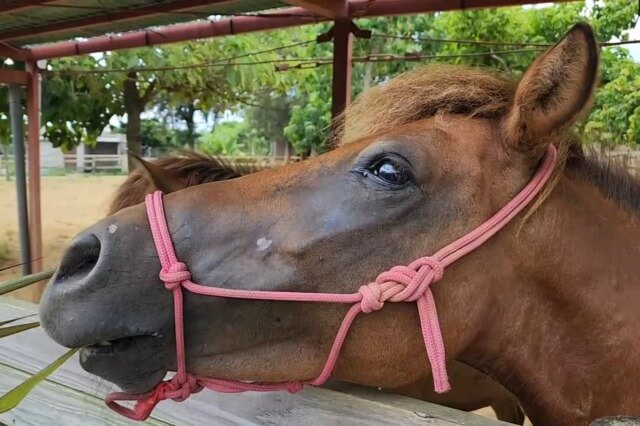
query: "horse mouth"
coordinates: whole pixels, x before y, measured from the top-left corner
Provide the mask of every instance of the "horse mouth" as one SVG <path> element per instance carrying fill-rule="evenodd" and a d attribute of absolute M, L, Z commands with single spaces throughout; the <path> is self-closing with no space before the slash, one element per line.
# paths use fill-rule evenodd
<path fill-rule="evenodd" d="M 152 339 L 156 339 L 156 336 L 150 335 L 138 335 L 110 340 L 102 340 L 96 343 L 84 346 L 81 350 L 85 356 L 89 356 L 112 355 L 123 351 L 132 350 L 144 343 L 150 343 Z"/>
<path fill-rule="evenodd" d="M 106 380 L 115 384 L 125 391 L 132 393 L 141 393 L 149 390 L 162 380 L 166 372 L 164 352 L 162 348 L 162 339 L 154 335 L 136 335 L 110 340 L 101 340 L 91 344 L 83 346 L 80 351 L 80 363 L 83 369 Z"/>

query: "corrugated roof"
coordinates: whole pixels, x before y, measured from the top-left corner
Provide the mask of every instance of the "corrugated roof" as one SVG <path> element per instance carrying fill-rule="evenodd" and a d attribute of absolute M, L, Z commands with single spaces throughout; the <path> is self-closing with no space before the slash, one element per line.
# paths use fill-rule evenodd
<path fill-rule="evenodd" d="M 107 34 L 111 34 L 202 19 L 212 15 L 234 15 L 257 12 L 289 6 L 277 0 L 56 0 L 52 1 L 40 0 L 0 0 L 0 41 L 16 47 L 80 38 L 85 38 Z"/>

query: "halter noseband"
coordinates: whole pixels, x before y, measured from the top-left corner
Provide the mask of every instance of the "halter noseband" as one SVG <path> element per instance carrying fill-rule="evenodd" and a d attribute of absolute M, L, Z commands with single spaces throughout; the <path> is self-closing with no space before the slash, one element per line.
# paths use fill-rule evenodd
<path fill-rule="evenodd" d="M 160 383 L 152 391 L 145 394 L 133 395 L 121 392 L 109 394 L 106 398 L 107 405 L 122 415 L 135 420 L 145 420 L 158 402 L 167 399 L 182 401 L 205 388 L 220 392 L 231 393 L 250 391 L 266 391 L 287 390 L 291 392 L 300 391 L 305 384 L 317 386 L 327 382 L 334 368 L 341 348 L 353 321 L 360 312 L 368 313 L 382 309 L 385 302 L 416 302 L 424 341 L 433 376 L 434 386 L 437 393 L 447 392 L 450 388 L 446 368 L 446 358 L 435 303 L 430 285 L 443 277 L 444 268 L 479 247 L 507 224 L 533 200 L 551 176 L 557 159 L 557 151 L 551 144 L 542 163 L 530 182 L 509 202 L 488 220 L 469 233 L 443 248 L 432 256 L 422 257 L 405 266 L 396 266 L 378 275 L 375 281 L 361 286 L 357 293 L 347 294 L 262 291 L 230 289 L 200 285 L 191 281 L 191 275 L 186 265 L 177 259 L 164 212 L 162 191 L 147 195 L 145 200 L 148 218 L 158 256 L 162 267 L 159 275 L 167 290 L 172 291 L 174 300 L 177 372 L 171 379 Z M 353 304 L 346 314 L 338 331 L 324 367 L 317 378 L 302 382 L 264 383 L 253 383 L 196 376 L 187 372 L 185 357 L 183 303 L 183 289 L 193 293 L 208 296 L 243 299 Z M 121 405 L 116 401 L 137 401 L 133 409 Z"/>

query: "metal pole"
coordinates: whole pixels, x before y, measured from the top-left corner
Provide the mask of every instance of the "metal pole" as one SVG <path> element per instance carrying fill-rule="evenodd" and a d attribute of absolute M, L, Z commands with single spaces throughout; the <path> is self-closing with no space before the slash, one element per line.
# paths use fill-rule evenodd
<path fill-rule="evenodd" d="M 352 27 L 351 21 L 343 19 L 335 20 L 334 28 L 333 43 L 334 41 L 332 80 L 332 119 L 334 119 L 343 112 L 350 102 L 351 94 L 352 64 L 352 53 L 353 35 L 351 31 Z"/>
<path fill-rule="evenodd" d="M 27 275 L 31 273 L 31 267 L 30 244 L 28 222 L 26 179 L 24 135 L 23 128 L 22 97 L 22 90 L 20 86 L 14 85 L 8 86 L 11 127 L 14 150 L 15 178 L 17 198 L 20 247 L 23 275 Z"/>

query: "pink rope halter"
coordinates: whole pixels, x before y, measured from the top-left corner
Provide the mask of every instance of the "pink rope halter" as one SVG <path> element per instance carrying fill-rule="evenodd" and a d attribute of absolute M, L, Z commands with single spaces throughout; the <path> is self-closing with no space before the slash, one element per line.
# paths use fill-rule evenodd
<path fill-rule="evenodd" d="M 508 203 L 491 218 L 469 233 L 438 251 L 432 256 L 422 257 L 405 266 L 396 266 L 378 276 L 375 281 L 361 286 L 357 293 L 343 294 L 239 290 L 199 285 L 191 281 L 191 275 L 186 265 L 177 259 L 164 213 L 161 191 L 147 195 L 145 202 L 151 230 L 162 268 L 159 275 L 167 290 L 172 291 L 174 300 L 177 359 L 177 372 L 170 380 L 162 382 L 147 394 L 133 395 L 120 392 L 109 394 L 106 399 L 107 406 L 133 420 L 145 420 L 158 402 L 167 399 L 182 401 L 205 388 L 221 392 L 232 393 L 248 391 L 266 391 L 287 390 L 291 392 L 301 391 L 304 384 L 321 385 L 330 377 L 351 324 L 360 312 L 369 313 L 383 308 L 385 302 L 417 302 L 423 338 L 432 371 L 435 391 L 442 394 L 450 389 L 446 368 L 446 358 L 434 299 L 429 285 L 442 279 L 444 268 L 477 248 L 494 235 L 524 209 L 540 191 L 551 176 L 557 157 L 556 148 L 550 145 L 543 162 L 531 181 Z M 187 372 L 185 356 L 183 304 L 183 288 L 193 293 L 209 296 L 242 299 L 353 304 L 344 317 L 323 369 L 317 378 L 302 382 L 266 383 L 252 383 L 195 376 Z M 137 401 L 133 409 L 120 405 L 117 401 Z"/>

